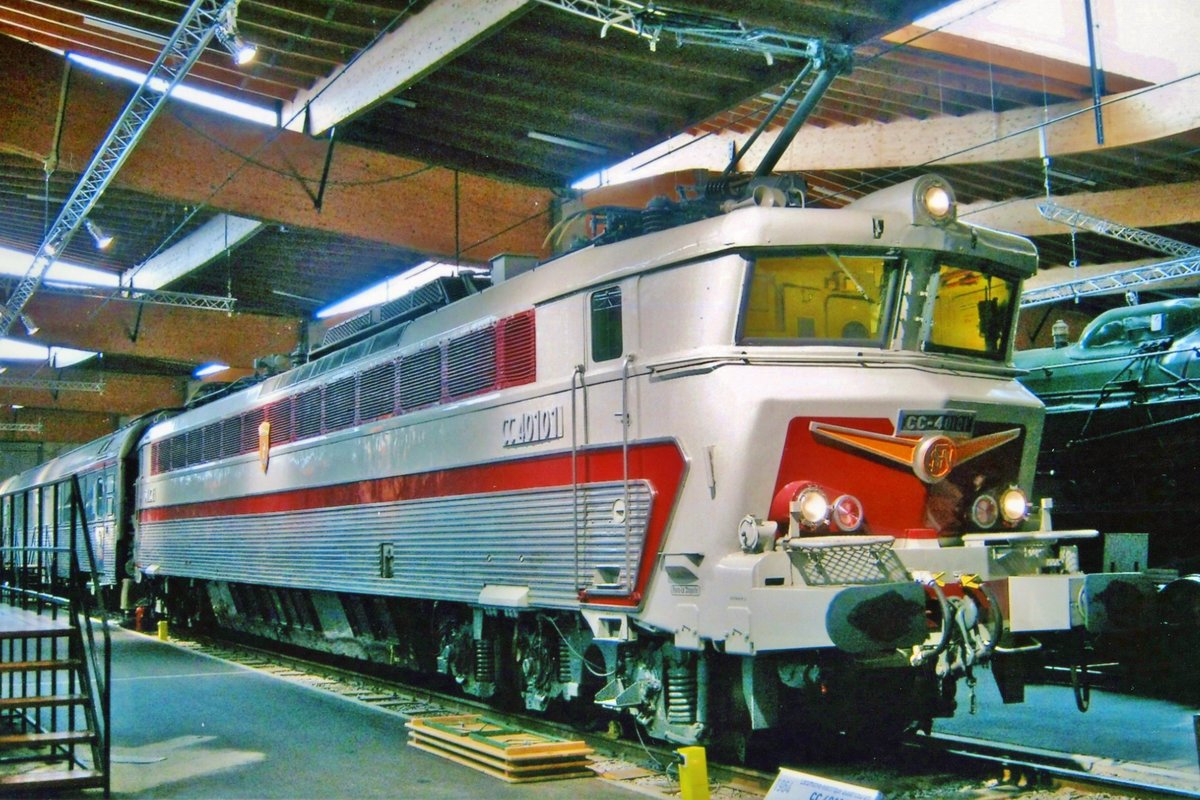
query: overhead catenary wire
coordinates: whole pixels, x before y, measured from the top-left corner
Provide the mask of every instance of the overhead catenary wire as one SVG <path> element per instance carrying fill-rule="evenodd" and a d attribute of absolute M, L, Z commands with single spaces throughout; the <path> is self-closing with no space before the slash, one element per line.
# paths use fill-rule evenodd
<path fill-rule="evenodd" d="M 923 31 L 901 42 L 894 43 L 878 52 L 859 60 L 856 53 L 855 60 L 856 66 L 866 66 L 896 51 L 910 47 L 913 43 L 999 4 L 1006 0 L 991 0 L 993 1 L 970 11 L 937 27 Z M 638 166 L 639 169 L 686 149 L 704 140 L 740 125 L 761 113 L 761 109 L 754 109 L 736 116 L 717 126 L 716 130 L 707 132 L 654 156 Z"/>

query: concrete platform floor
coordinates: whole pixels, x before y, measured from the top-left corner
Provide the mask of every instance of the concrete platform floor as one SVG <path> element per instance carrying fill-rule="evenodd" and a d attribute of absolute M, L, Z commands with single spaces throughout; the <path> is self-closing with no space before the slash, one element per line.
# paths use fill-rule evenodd
<path fill-rule="evenodd" d="M 113 797 L 118 798 L 373 798 L 541 798 L 547 800 L 630 798 L 632 792 L 597 778 L 513 785 L 408 746 L 404 719 L 336 696 L 179 648 L 146 636 L 113 629 Z"/>
<path fill-rule="evenodd" d="M 981 671 L 976 689 L 977 714 L 970 714 L 970 693 L 964 682 L 960 682 L 957 695 L 958 710 L 954 718 L 935 721 L 934 731 L 1084 756 L 1081 762 L 1097 761 L 1096 772 L 1111 773 L 1119 771 L 1139 780 L 1157 783 L 1156 772 L 1164 769 L 1172 774 L 1160 784 L 1200 793 L 1200 778 L 1196 718 L 1200 709 L 1166 700 L 1117 694 L 1093 689 L 1089 711 L 1082 713 L 1076 709 L 1072 689 L 1066 686 L 1029 685 L 1024 704 L 1004 705 L 989 671 Z"/>

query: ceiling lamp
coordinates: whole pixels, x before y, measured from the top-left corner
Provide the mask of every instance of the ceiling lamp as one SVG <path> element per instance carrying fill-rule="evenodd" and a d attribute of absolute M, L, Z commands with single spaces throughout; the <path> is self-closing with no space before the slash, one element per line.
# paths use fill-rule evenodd
<path fill-rule="evenodd" d="M 112 245 L 114 238 L 111 234 L 106 233 L 99 225 L 89 219 L 84 221 L 86 229 L 93 239 L 97 249 L 106 250 Z"/>
<path fill-rule="evenodd" d="M 219 373 L 228 369 L 228 365 L 217 362 L 212 362 L 199 366 L 193 373 L 193 378 L 198 379 Z"/>
<path fill-rule="evenodd" d="M 223 14 L 215 32 L 216 38 L 232 55 L 239 66 L 247 64 L 254 60 L 257 54 L 257 47 L 241 37 L 237 31 L 237 2 L 228 6 L 227 11 Z"/>
<path fill-rule="evenodd" d="M 527 136 L 532 139 L 553 144 L 564 147 L 598 155 L 604 155 L 608 153 L 608 149 L 602 146 L 579 140 L 535 130 L 529 130 Z"/>
<path fill-rule="evenodd" d="M 37 334 L 40 329 L 32 319 L 26 313 L 20 313 L 20 321 L 25 328 L 29 337 Z"/>

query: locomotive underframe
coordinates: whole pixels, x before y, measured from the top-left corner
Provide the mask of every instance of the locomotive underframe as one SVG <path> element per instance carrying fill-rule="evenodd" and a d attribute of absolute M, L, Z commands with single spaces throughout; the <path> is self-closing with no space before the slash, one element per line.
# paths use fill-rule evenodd
<path fill-rule="evenodd" d="M 578 721 L 635 720 L 653 737 L 684 744 L 707 743 L 739 750 L 747 733 L 802 722 L 807 729 L 832 735 L 860 724 L 864 687 L 886 684 L 895 688 L 889 708 L 873 712 L 873 730 L 883 714 L 894 732 L 953 710 L 953 680 L 947 693 L 932 662 L 915 671 L 902 651 L 874 652 L 868 658 L 821 648 L 747 656 L 727 653 L 721 643 L 708 643 L 695 650 L 677 647 L 670 636 L 631 627 L 617 639 L 597 638 L 581 613 L 485 608 L 461 603 L 306 590 L 260 585 L 165 578 L 149 584 L 158 607 L 179 625 L 222 630 L 393 669 L 449 677 L 464 693 L 498 704 L 563 715 Z"/>

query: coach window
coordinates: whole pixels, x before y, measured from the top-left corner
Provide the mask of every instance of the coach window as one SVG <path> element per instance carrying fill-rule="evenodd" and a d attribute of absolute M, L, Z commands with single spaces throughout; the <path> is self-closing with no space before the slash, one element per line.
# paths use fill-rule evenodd
<path fill-rule="evenodd" d="M 592 360 L 598 362 L 619 358 L 623 352 L 621 287 L 613 286 L 593 293 L 590 298 L 591 348 Z"/>
<path fill-rule="evenodd" d="M 91 516 L 93 520 L 103 517 L 103 501 L 104 479 L 102 475 L 96 478 L 91 484 L 91 500 L 90 504 Z"/>

